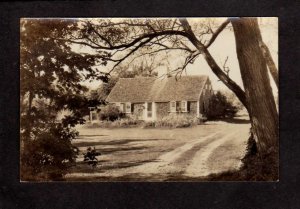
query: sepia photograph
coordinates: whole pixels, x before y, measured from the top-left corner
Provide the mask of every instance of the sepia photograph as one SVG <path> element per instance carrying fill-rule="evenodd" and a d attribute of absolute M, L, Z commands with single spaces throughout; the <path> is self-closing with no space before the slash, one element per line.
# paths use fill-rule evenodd
<path fill-rule="evenodd" d="M 228 181 L 279 181 L 279 87 L 278 64 L 278 17 L 255 17 L 123 18 L 20 18 L 20 182 L 80 181 L 99 182 L 195 182 Z"/>

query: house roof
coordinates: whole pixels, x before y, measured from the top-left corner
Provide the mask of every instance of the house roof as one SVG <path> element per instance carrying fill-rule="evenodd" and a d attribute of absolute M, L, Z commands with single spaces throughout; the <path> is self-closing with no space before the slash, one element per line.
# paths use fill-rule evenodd
<path fill-rule="evenodd" d="M 208 76 L 201 75 L 203 76 L 182 76 L 176 80 L 175 77 L 171 77 L 164 79 L 158 79 L 150 77 L 124 78 L 120 78 L 108 96 L 106 101 L 111 102 L 142 102 L 153 101 L 157 102 L 180 101 L 195 101 L 199 99 L 202 90 L 205 84 L 208 79 Z"/>

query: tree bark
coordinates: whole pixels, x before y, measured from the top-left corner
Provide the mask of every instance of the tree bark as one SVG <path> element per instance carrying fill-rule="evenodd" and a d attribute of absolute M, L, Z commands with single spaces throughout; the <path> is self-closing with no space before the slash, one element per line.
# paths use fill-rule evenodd
<path fill-rule="evenodd" d="M 234 31 L 236 43 L 236 50 L 245 91 L 246 98 L 252 126 L 252 133 L 256 142 L 257 142 L 258 152 L 264 154 L 269 152 L 274 149 L 278 149 L 278 116 L 270 82 L 267 67 L 260 46 L 262 39 L 257 20 L 256 18 L 241 18 L 231 20 Z"/>
<path fill-rule="evenodd" d="M 275 83 L 277 87 L 278 90 L 279 84 L 278 71 L 276 67 L 275 63 L 268 48 L 265 44 L 266 43 L 261 42 L 260 46 L 262 50 L 263 55 L 265 59 L 267 65 L 269 69 L 271 76 L 272 76 Z"/>

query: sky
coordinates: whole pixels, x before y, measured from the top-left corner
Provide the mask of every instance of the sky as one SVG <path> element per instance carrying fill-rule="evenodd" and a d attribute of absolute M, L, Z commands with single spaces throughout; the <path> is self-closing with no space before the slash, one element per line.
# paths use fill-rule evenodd
<path fill-rule="evenodd" d="M 242 81 L 240 73 L 238 60 L 237 58 L 235 40 L 233 31 L 228 30 L 224 30 L 218 37 L 209 49 L 210 52 L 219 66 L 223 66 L 223 65 L 228 55 L 228 60 L 226 64 L 230 70 L 229 75 L 231 79 L 232 79 L 242 87 Z M 276 65 L 278 66 L 278 25 L 277 18 L 270 18 L 266 19 L 262 18 L 260 26 L 260 28 L 263 40 L 268 47 L 274 60 Z M 218 79 L 210 69 L 203 57 L 199 57 L 194 64 L 189 66 L 187 69 L 187 75 L 193 75 L 204 74 L 209 75 L 210 79 L 212 80 L 212 84 L 215 90 L 224 89 L 228 88 L 220 81 Z M 276 89 L 275 84 L 272 79 L 272 89 Z"/>
<path fill-rule="evenodd" d="M 234 34 L 232 29 L 224 29 L 219 35 L 213 44 L 208 49 L 220 67 L 222 67 L 228 55 L 228 59 L 225 65 L 230 69 L 229 76 L 233 80 L 243 88 L 239 67 L 236 51 L 235 41 Z M 278 69 L 278 18 L 274 17 L 263 17 L 258 19 L 259 24 L 263 40 L 268 47 Z M 212 82 L 213 90 L 226 90 L 227 88 L 214 74 L 211 70 L 202 56 L 200 54 L 193 64 L 188 65 L 186 72 L 187 75 L 208 75 Z M 169 60 L 170 65 L 172 69 L 179 65 L 180 65 L 180 60 L 175 57 L 173 59 L 172 56 Z M 85 84 L 92 89 L 97 89 L 102 82 L 96 81 L 91 82 L 86 82 Z M 167 70 L 167 66 L 162 66 L 156 69 L 159 76 L 166 74 Z M 199 22 L 200 18 L 188 18 L 189 23 L 191 24 Z M 275 96 L 277 93 L 277 89 L 275 84 L 270 77 L 273 92 Z M 216 21 L 222 23 L 226 18 L 215 18 Z"/>

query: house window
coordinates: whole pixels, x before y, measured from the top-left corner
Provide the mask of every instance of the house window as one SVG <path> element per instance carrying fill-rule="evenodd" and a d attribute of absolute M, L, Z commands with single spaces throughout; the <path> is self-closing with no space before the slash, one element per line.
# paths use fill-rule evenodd
<path fill-rule="evenodd" d="M 126 113 L 131 113 L 131 103 L 126 103 Z"/>
<path fill-rule="evenodd" d="M 187 112 L 187 101 L 181 101 L 181 111 L 183 112 Z"/>
<path fill-rule="evenodd" d="M 147 104 L 147 117 L 150 118 L 152 117 L 152 104 L 153 103 L 149 102 Z"/>
<path fill-rule="evenodd" d="M 188 102 L 186 101 L 171 101 L 170 104 L 170 112 L 187 112 L 188 110 Z"/>
<path fill-rule="evenodd" d="M 176 102 L 175 101 L 171 101 L 170 104 L 170 112 L 176 112 Z"/>

